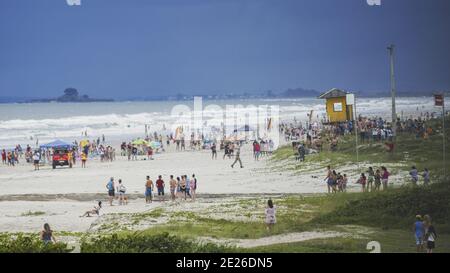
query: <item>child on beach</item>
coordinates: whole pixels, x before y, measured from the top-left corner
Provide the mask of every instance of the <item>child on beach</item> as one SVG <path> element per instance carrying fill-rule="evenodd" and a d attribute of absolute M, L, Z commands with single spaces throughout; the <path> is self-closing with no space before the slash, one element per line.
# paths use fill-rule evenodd
<path fill-rule="evenodd" d="M 425 215 L 424 217 L 425 231 L 425 237 L 426 243 L 427 253 L 433 253 L 433 249 L 435 248 L 435 241 L 437 237 L 437 235 L 434 227 L 432 224 L 431 218 L 429 215 Z"/>
<path fill-rule="evenodd" d="M 91 217 L 91 213 L 92 215 L 96 215 L 99 216 L 100 209 L 102 208 L 102 203 L 100 200 L 98 203 L 98 206 L 93 206 L 95 207 L 91 210 L 87 211 L 81 216 L 79 217 Z"/>
<path fill-rule="evenodd" d="M 267 228 L 267 230 L 271 231 L 276 222 L 276 208 L 273 204 L 273 200 L 269 199 L 267 205 L 268 203 L 268 206 L 265 210 L 265 221 Z"/>
<path fill-rule="evenodd" d="M 366 192 L 366 181 L 367 181 L 366 177 L 364 173 L 361 173 L 361 175 L 357 182 L 359 184 L 361 184 L 362 188 L 362 192 Z"/>
<path fill-rule="evenodd" d="M 82 167 L 82 168 L 86 168 L 86 165 L 87 157 L 86 153 L 83 152 L 81 155 Z"/>
<path fill-rule="evenodd" d="M 146 202 L 147 204 L 152 203 L 153 195 L 152 191 L 153 187 L 153 182 L 150 178 L 150 176 L 147 176 L 146 179 L 145 190 L 145 194 Z"/>
<path fill-rule="evenodd" d="M 56 240 L 53 234 L 53 232 L 50 227 L 48 223 L 46 223 L 44 224 L 44 228 L 41 232 L 40 236 L 42 241 L 46 244 L 56 243 Z"/>

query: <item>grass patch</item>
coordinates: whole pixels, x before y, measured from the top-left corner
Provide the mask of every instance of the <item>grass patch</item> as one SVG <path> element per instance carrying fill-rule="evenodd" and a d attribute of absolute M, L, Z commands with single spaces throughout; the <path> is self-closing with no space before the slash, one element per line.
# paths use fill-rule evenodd
<path fill-rule="evenodd" d="M 167 232 L 152 235 L 135 232 L 137 233 L 123 234 L 115 234 L 103 236 L 99 236 L 92 238 L 82 240 L 81 247 L 81 252 L 86 253 L 219 253 L 230 252 L 235 249 L 228 246 L 209 243 L 200 243 L 188 238 L 174 235 L 171 235 Z"/>
<path fill-rule="evenodd" d="M 45 212 L 41 211 L 27 211 L 29 212 L 25 212 L 20 215 L 24 217 L 33 216 L 41 216 L 46 214 Z"/>
<path fill-rule="evenodd" d="M 16 233 L 13 234 L 9 233 L 0 233 L 0 253 L 67 253 L 73 251 L 73 248 L 68 248 L 67 243 L 58 242 L 55 244 L 44 244 L 40 239 L 38 234 L 34 234 Z"/>

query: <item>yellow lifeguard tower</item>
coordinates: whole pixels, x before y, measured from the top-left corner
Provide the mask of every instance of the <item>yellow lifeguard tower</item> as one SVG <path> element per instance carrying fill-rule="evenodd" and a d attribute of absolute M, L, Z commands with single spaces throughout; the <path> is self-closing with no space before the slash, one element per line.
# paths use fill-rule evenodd
<path fill-rule="evenodd" d="M 339 122 L 343 122 L 353 120 L 353 105 L 348 105 L 354 102 L 347 102 L 347 96 L 351 93 L 335 88 L 334 88 L 322 94 L 317 98 L 322 99 L 326 99 L 326 105 L 327 121 L 331 123 Z"/>

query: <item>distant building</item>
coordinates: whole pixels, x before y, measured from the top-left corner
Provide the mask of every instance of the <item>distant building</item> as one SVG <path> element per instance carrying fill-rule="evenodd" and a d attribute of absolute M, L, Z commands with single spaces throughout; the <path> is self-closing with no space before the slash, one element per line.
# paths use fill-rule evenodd
<path fill-rule="evenodd" d="M 327 121 L 332 123 L 337 122 L 343 122 L 353 120 L 353 105 L 348 105 L 347 100 L 347 96 L 348 92 L 335 88 L 334 88 L 322 94 L 317 98 L 326 100 L 326 105 Z"/>

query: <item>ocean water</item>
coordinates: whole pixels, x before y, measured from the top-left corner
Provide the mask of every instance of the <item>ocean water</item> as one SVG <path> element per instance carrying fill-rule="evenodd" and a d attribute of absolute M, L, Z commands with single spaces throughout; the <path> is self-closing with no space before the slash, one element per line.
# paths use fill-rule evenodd
<path fill-rule="evenodd" d="M 174 131 L 173 125 L 180 121 L 178 116 L 171 113 L 176 105 L 194 110 L 194 101 L 152 101 L 150 102 L 121 102 L 99 103 L 44 103 L 22 104 L 0 104 L 0 148 L 10 148 L 18 144 L 36 146 L 36 139 L 41 144 L 57 139 L 61 139 L 69 142 L 86 138 L 81 134 L 87 131 L 89 140 L 100 137 L 104 134 L 108 140 L 125 141 L 145 134 L 145 126 L 147 125 L 150 132 L 164 130 L 165 135 Z M 245 107 L 249 105 L 270 105 L 279 106 L 280 120 L 291 120 L 306 121 L 312 109 L 314 119 L 322 119 L 325 114 L 325 105 L 324 100 L 310 98 L 298 99 L 267 99 L 245 100 L 203 100 L 201 109 L 204 109 L 204 121 L 208 126 L 219 125 L 227 105 L 241 105 Z M 396 103 L 398 115 L 403 117 L 416 116 L 426 112 L 440 114 L 439 108 L 435 107 L 432 97 L 412 97 L 410 98 L 397 98 Z M 391 98 L 359 98 L 356 105 L 358 114 L 391 118 Z M 236 117 L 241 118 L 238 110 Z M 210 105 L 215 105 L 216 110 Z"/>

